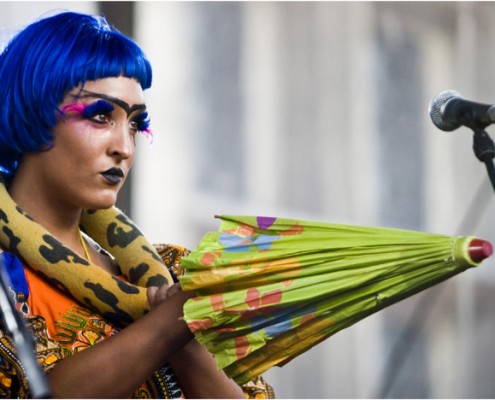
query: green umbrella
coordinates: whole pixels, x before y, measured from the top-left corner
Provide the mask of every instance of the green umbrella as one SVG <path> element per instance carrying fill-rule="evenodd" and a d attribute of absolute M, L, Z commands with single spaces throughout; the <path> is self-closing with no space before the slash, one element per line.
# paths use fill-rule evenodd
<path fill-rule="evenodd" d="M 182 263 L 187 273 L 179 278 L 182 289 L 195 291 L 197 296 L 187 301 L 184 308 L 185 319 L 198 340 L 205 345 L 215 357 L 218 366 L 241 385 L 276 365 L 281 366 L 335 333 L 396 302 L 477 265 L 492 253 L 491 243 L 472 237 L 455 237 L 397 229 L 346 225 L 278 218 L 221 216 L 222 223 L 218 232 L 207 233 L 199 245 Z"/>

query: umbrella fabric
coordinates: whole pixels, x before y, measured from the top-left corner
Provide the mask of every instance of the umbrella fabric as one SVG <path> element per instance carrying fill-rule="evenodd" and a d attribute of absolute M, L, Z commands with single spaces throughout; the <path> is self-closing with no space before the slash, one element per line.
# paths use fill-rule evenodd
<path fill-rule="evenodd" d="M 440 282 L 478 264 L 470 258 L 468 248 L 474 237 L 455 237 L 398 229 L 335 224 L 279 218 L 219 216 L 222 222 L 218 232 L 207 233 L 199 245 L 182 263 L 187 273 L 179 278 L 182 289 L 195 291 L 197 296 L 187 301 L 184 307 L 184 317 L 197 339 L 206 346 L 215 357 L 218 367 L 241 384 L 276 365 L 281 366 L 330 336 L 389 305 Z"/>

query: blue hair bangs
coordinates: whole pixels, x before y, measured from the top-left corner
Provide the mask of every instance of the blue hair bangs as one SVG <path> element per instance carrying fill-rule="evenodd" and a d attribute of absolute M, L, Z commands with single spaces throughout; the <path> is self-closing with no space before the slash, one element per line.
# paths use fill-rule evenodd
<path fill-rule="evenodd" d="M 0 56 L 0 101 L 2 105 L 0 112 L 0 170 L 14 172 L 20 159 L 24 153 L 49 147 L 53 138 L 51 132 L 57 121 L 58 106 L 70 90 L 86 82 L 109 77 L 123 76 L 136 79 L 144 91 L 152 85 L 152 70 L 149 62 L 141 49 L 136 43 L 110 26 L 104 18 L 83 14 L 67 12 L 37 21 L 27 27 L 13 38 Z"/>
<path fill-rule="evenodd" d="M 73 43 L 71 51 L 66 49 L 65 58 L 63 54 L 57 61 L 61 70 L 67 69 L 67 61 L 70 65 L 70 70 L 68 82 L 60 82 L 70 89 L 84 82 L 109 77 L 123 76 L 136 79 L 140 84 L 143 90 L 147 89 L 151 86 L 152 78 L 152 72 L 150 64 L 140 48 L 132 41 L 122 34 L 116 31 L 104 30 L 103 33 L 90 40 L 82 34 L 80 39 L 77 43 Z"/>

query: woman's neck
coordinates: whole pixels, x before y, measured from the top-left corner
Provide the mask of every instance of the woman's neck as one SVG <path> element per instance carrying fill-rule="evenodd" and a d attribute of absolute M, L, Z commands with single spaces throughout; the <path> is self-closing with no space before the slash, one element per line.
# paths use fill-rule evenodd
<path fill-rule="evenodd" d="M 82 209 L 62 204 L 55 199 L 48 197 L 46 192 L 36 182 L 32 182 L 29 177 L 21 174 L 15 176 L 8 189 L 9 194 L 19 207 L 35 221 L 63 243 L 69 247 L 77 251 L 81 245 L 79 237 L 79 222 Z"/>

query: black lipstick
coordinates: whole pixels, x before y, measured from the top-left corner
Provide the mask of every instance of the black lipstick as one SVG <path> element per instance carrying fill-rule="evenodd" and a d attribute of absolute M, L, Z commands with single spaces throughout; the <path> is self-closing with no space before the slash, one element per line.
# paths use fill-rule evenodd
<path fill-rule="evenodd" d="M 116 185 L 120 183 L 124 177 L 124 174 L 121 168 L 113 167 L 105 171 L 101 173 L 101 174 L 108 183 L 112 185 Z"/>

